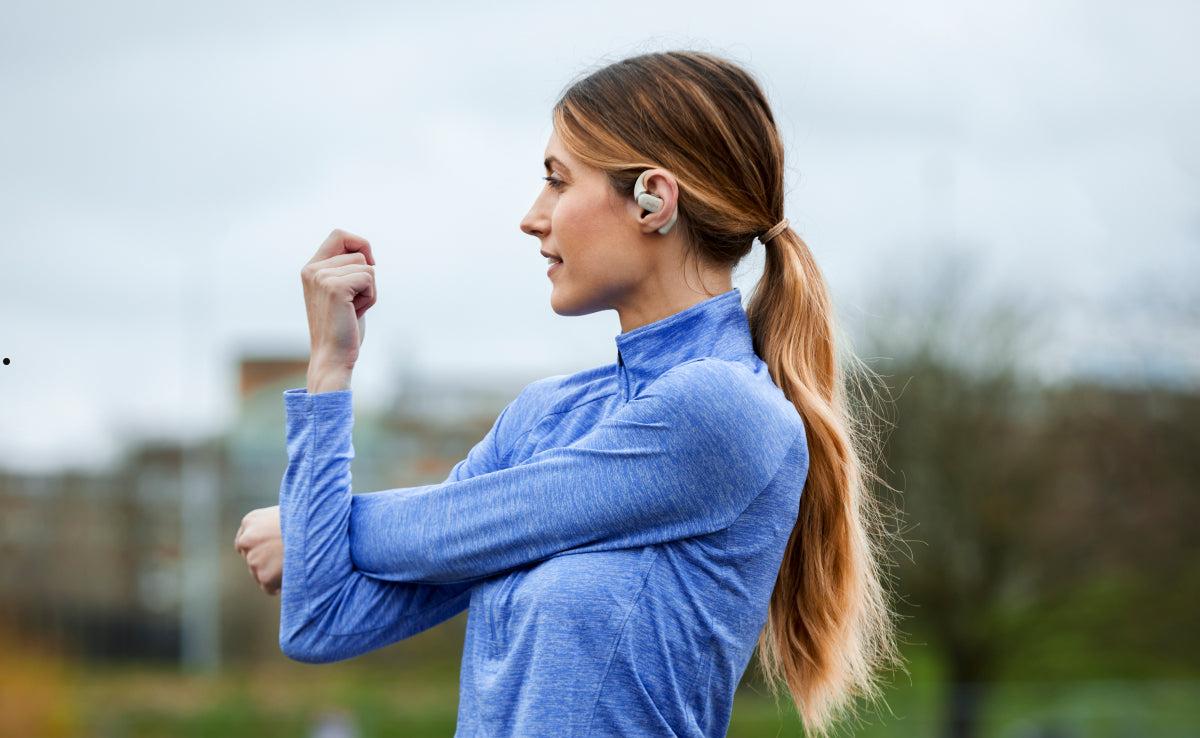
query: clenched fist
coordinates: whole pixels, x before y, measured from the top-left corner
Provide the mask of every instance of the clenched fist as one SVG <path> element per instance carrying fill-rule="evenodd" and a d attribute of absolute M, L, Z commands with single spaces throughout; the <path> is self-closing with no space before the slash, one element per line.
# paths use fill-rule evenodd
<path fill-rule="evenodd" d="M 262 590 L 269 595 L 276 595 L 281 588 L 283 565 L 283 548 L 278 505 L 266 508 L 253 510 L 245 515 L 235 537 L 235 548 L 244 558 L 251 575 Z"/>
<path fill-rule="evenodd" d="M 367 310 L 376 303 L 375 262 L 370 245 L 365 239 L 335 228 L 300 272 L 310 332 L 311 363 L 316 366 L 353 369 L 366 330 L 362 320 Z"/>

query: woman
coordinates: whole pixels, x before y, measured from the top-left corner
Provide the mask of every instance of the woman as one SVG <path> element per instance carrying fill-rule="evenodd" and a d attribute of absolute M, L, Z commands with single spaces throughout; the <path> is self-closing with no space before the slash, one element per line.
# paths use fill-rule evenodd
<path fill-rule="evenodd" d="M 562 316 L 616 309 L 621 323 L 614 363 L 532 382 L 503 410 L 488 433 L 440 484 L 351 495 L 351 375 L 361 334 L 355 320 L 375 303 L 373 256 L 366 241 L 336 230 L 302 272 L 313 344 L 307 387 L 285 391 L 288 461 L 277 506 L 247 514 L 236 543 L 263 589 L 282 592 L 280 646 L 289 657 L 310 663 L 340 660 L 407 638 L 470 608 L 462 664 L 457 735 L 724 735 L 735 691 L 756 645 L 770 683 L 785 682 L 809 731 L 822 735 L 858 696 L 879 697 L 879 667 L 900 663 L 881 574 L 880 510 L 868 492 L 861 450 L 868 436 L 848 408 L 829 298 L 810 250 L 784 219 L 783 151 L 770 109 L 758 84 L 740 66 L 704 52 L 676 51 L 635 56 L 595 71 L 570 86 L 553 109 L 554 130 L 546 150 L 546 184 L 521 224 L 551 263 L 552 309 Z M 731 274 L 757 237 L 766 247 L 765 272 L 746 309 Z"/>

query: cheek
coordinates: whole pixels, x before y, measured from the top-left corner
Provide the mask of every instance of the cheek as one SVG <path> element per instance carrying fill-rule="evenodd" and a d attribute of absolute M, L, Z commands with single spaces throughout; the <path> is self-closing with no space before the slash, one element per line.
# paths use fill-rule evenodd
<path fill-rule="evenodd" d="M 569 245 L 587 237 L 592 225 L 589 210 L 585 202 L 581 203 L 577 198 L 562 197 L 556 205 L 553 213 L 552 230 L 557 233 L 561 241 Z"/>
<path fill-rule="evenodd" d="M 566 261 L 575 260 L 581 262 L 592 257 L 598 258 L 617 242 L 621 236 L 619 220 L 600 197 L 564 197 L 557 203 L 552 222 L 552 231 L 557 235 L 556 244 Z"/>

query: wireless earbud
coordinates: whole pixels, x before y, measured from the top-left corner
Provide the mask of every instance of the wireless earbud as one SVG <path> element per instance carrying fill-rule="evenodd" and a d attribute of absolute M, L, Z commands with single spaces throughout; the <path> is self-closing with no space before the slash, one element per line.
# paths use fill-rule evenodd
<path fill-rule="evenodd" d="M 645 177 L 650 170 L 646 170 L 640 175 L 635 183 L 634 198 L 642 208 L 651 212 L 657 212 L 663 207 L 663 199 L 647 191 L 645 185 Z M 667 223 L 658 229 L 659 233 L 664 235 L 668 233 L 677 220 L 678 208 L 675 209 Z"/>

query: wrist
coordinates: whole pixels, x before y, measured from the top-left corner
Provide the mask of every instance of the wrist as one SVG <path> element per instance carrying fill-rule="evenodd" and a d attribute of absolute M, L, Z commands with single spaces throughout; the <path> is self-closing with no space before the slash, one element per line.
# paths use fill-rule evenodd
<path fill-rule="evenodd" d="M 307 393 L 312 394 L 349 390 L 351 381 L 353 367 L 336 362 L 330 362 L 314 357 L 310 361 L 307 374 Z"/>

